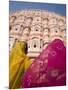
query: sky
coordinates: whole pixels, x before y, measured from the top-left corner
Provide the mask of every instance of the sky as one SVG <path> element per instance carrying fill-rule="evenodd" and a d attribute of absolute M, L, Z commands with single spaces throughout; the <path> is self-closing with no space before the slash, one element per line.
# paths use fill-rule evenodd
<path fill-rule="evenodd" d="M 64 4 L 54 4 L 50 3 L 52 4 L 48 3 L 42 3 L 34 2 L 30 2 L 16 1 L 9 1 L 9 12 L 11 12 L 24 9 L 39 9 L 46 10 L 50 11 L 55 12 L 61 15 L 66 16 L 66 5 Z"/>

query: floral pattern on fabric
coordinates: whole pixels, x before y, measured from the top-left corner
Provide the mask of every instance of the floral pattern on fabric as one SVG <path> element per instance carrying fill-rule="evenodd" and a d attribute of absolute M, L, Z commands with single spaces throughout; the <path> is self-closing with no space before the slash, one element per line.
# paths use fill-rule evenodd
<path fill-rule="evenodd" d="M 66 48 L 63 43 L 64 42 L 58 39 L 56 39 L 50 43 L 47 47 L 47 48 L 43 50 L 40 54 L 34 61 L 30 66 L 26 72 L 25 72 L 23 77 L 22 78 L 21 83 L 21 87 L 28 88 L 33 87 L 37 87 L 56 86 L 65 85 L 66 83 Z"/>

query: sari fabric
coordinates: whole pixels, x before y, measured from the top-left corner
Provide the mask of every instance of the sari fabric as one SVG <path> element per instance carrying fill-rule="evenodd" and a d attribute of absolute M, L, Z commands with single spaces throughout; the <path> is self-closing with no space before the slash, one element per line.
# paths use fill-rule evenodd
<path fill-rule="evenodd" d="M 66 48 L 61 40 L 57 39 L 56 39 L 50 43 L 47 47 L 47 48 L 43 50 L 40 54 L 34 61 L 30 66 L 26 72 L 25 71 L 23 78 L 22 76 L 21 85 L 22 89 L 24 86 L 24 88 L 37 87 L 41 87 L 52 86 L 56 86 L 65 85 L 66 83 Z"/>
<path fill-rule="evenodd" d="M 9 62 L 9 88 L 12 89 L 16 88 L 20 88 L 21 79 L 21 75 L 22 77 L 24 73 L 28 68 L 32 62 L 29 58 L 29 56 L 28 58 L 25 52 L 26 52 L 25 48 L 26 50 L 26 44 L 24 42 L 18 41 L 17 41 L 12 49 L 11 53 L 10 51 Z"/>

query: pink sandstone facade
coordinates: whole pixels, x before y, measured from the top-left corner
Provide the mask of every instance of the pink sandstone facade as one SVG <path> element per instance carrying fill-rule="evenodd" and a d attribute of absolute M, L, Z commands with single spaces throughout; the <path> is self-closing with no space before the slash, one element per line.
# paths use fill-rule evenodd
<path fill-rule="evenodd" d="M 32 58 L 33 58 L 39 55 L 39 54 L 52 40 L 57 39 L 57 38 L 62 40 L 64 43 L 65 45 L 66 39 L 66 17 L 60 15 L 53 12 L 50 12 L 46 10 L 20 10 L 22 11 L 17 11 L 13 13 L 10 14 L 9 19 L 9 36 L 10 50 L 10 52 L 16 40 L 25 41 L 27 43 L 28 49 L 27 55 Z"/>

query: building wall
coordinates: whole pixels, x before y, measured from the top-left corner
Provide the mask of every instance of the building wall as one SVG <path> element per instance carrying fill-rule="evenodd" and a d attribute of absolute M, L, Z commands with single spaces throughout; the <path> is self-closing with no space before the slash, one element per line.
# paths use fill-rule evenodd
<path fill-rule="evenodd" d="M 9 38 L 10 44 L 10 52 L 16 40 L 26 41 L 24 42 L 26 42 L 28 47 L 28 51 L 27 55 L 30 57 L 35 57 L 45 48 L 46 48 L 47 45 L 53 40 L 58 38 L 62 40 L 64 43 L 65 45 L 66 40 L 65 42 L 66 38 L 66 17 L 60 15 L 53 12 L 50 12 L 46 10 L 20 10 L 22 11 L 17 11 L 11 14 L 10 13 L 9 20 L 9 36 L 10 40 Z"/>

